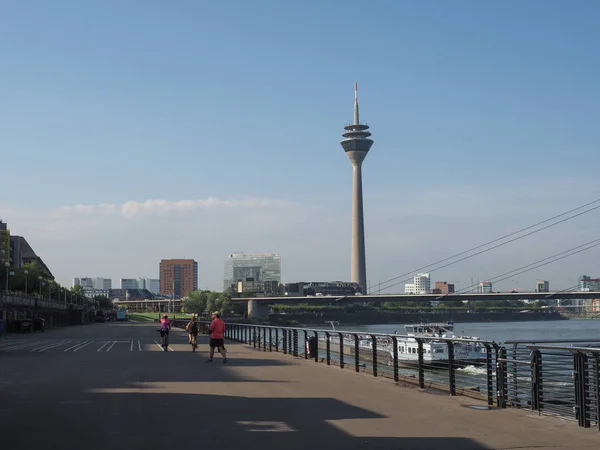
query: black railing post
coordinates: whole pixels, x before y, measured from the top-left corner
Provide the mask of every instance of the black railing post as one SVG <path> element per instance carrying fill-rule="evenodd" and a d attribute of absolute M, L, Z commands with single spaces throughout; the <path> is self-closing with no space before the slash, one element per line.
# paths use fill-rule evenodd
<path fill-rule="evenodd" d="M 318 332 L 316 331 L 314 331 L 315 343 L 315 350 L 314 361 L 317 362 L 318 362 Z"/>
<path fill-rule="evenodd" d="M 287 344 L 287 338 L 288 336 L 287 331 L 286 329 L 282 329 L 282 348 L 283 354 L 287 354 L 288 347 Z"/>
<path fill-rule="evenodd" d="M 293 354 L 293 341 L 292 330 L 288 329 L 287 331 L 288 335 L 288 354 L 294 355 Z"/>
<path fill-rule="evenodd" d="M 399 382 L 399 373 L 398 352 L 398 347 L 397 338 L 394 336 L 392 336 L 393 354 L 393 372 L 394 380 L 395 382 Z"/>
<path fill-rule="evenodd" d="M 326 342 L 326 357 L 327 365 L 330 365 L 331 361 L 330 334 L 329 332 L 325 332 Z"/>
<path fill-rule="evenodd" d="M 378 376 L 378 372 L 377 347 L 377 336 L 373 335 L 371 335 L 372 347 L 372 356 L 373 376 L 376 377 Z"/>
<path fill-rule="evenodd" d="M 456 395 L 456 375 L 454 365 L 454 343 L 450 340 L 446 341 L 448 348 L 448 359 L 449 381 L 449 387 L 450 395 L 452 396 Z"/>
<path fill-rule="evenodd" d="M 359 372 L 360 367 L 359 350 L 359 339 L 358 334 L 354 333 L 353 335 L 354 341 L 354 350 L 355 368 L 355 372 Z"/>
<path fill-rule="evenodd" d="M 295 329 L 293 331 L 293 356 L 298 357 L 299 350 L 298 347 L 298 331 L 299 330 Z"/>
<path fill-rule="evenodd" d="M 305 357 L 305 359 L 308 359 L 309 353 L 309 348 L 308 335 L 308 331 L 306 330 L 304 330 L 304 335 L 305 349 L 304 353 Z"/>
<path fill-rule="evenodd" d="M 487 392 L 488 406 L 493 406 L 494 402 L 493 382 L 493 378 L 494 374 L 493 371 L 492 348 L 490 344 L 486 343 L 484 344 L 486 351 L 486 370 Z"/>
<path fill-rule="evenodd" d="M 276 328 L 275 331 L 275 351 L 278 352 L 279 352 L 279 328 Z"/>
<path fill-rule="evenodd" d="M 595 407 L 597 414 L 597 426 L 600 431 L 600 354 L 593 352 L 594 360 L 594 376 L 596 396 L 596 403 Z"/>
<path fill-rule="evenodd" d="M 418 352 L 418 377 L 419 387 L 423 389 L 425 386 L 424 364 L 424 360 L 423 353 L 424 353 L 423 346 L 423 340 L 416 338 L 418 345 L 417 354 Z"/>
<path fill-rule="evenodd" d="M 587 362 L 588 358 L 584 353 L 578 352 L 573 353 L 574 365 L 575 391 L 576 404 L 575 405 L 578 422 L 581 427 L 590 428 L 589 400 L 588 398 L 589 392 L 588 377 Z"/>
<path fill-rule="evenodd" d="M 272 329 L 273 328 L 269 327 L 269 351 L 272 352 Z"/>
<path fill-rule="evenodd" d="M 543 406 L 542 387 L 543 376 L 542 375 L 542 356 L 539 349 L 533 349 L 530 356 L 531 360 L 531 407 L 532 411 L 536 411 L 541 412 Z"/>
<path fill-rule="evenodd" d="M 267 328 L 263 328 L 263 351 L 266 351 L 267 347 Z"/>
<path fill-rule="evenodd" d="M 253 347 L 256 348 L 257 338 L 257 333 L 258 335 L 257 329 L 254 325 L 253 327 Z"/>
<path fill-rule="evenodd" d="M 249 344 L 249 328 L 248 326 L 244 326 L 244 342 L 245 344 Z"/>
<path fill-rule="evenodd" d="M 507 352 L 505 346 L 499 347 L 497 345 L 496 360 L 497 400 L 498 407 L 502 408 L 506 408 L 507 392 L 506 393 L 507 385 L 507 380 L 508 374 L 506 358 L 507 358 Z"/>
<path fill-rule="evenodd" d="M 338 333 L 339 339 L 339 351 L 340 357 L 339 355 L 340 361 L 340 368 L 344 368 L 345 363 L 344 362 L 344 340 L 342 332 Z"/>

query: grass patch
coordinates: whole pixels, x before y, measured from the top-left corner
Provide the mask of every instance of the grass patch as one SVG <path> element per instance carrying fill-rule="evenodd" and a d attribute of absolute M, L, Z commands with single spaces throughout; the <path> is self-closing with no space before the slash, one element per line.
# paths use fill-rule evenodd
<path fill-rule="evenodd" d="M 159 314 L 157 313 L 129 313 L 127 318 L 131 321 L 144 322 L 151 322 L 159 318 Z"/>

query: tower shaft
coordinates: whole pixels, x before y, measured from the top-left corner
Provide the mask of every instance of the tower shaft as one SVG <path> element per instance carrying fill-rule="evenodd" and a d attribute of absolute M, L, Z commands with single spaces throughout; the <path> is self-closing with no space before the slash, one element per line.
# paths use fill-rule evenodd
<path fill-rule="evenodd" d="M 366 257 L 365 248 L 362 176 L 362 164 L 373 143 L 370 138 L 369 126 L 365 124 L 360 124 L 357 90 L 357 84 L 355 84 L 354 117 L 353 123 L 345 126 L 345 131 L 342 135 L 344 139 L 340 143 L 351 162 L 353 168 L 352 213 L 351 256 L 351 281 L 358 284 L 362 293 L 367 294 Z"/>
<path fill-rule="evenodd" d="M 351 281 L 360 285 L 362 294 L 366 294 L 367 285 L 365 244 L 364 229 L 363 196 L 362 189 L 362 161 L 357 161 L 352 163 L 353 169 L 352 211 L 351 257 Z"/>

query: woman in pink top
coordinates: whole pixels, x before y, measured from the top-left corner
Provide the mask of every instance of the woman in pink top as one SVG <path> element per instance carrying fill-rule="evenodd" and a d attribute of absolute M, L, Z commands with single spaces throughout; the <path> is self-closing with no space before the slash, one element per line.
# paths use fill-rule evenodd
<path fill-rule="evenodd" d="M 212 314 L 213 319 L 211 325 L 209 326 L 210 338 L 209 347 L 210 345 L 210 354 L 209 358 L 206 362 L 212 362 L 214 354 L 215 348 L 216 347 L 223 357 L 223 363 L 227 363 L 226 350 L 224 346 L 224 341 L 225 325 L 224 321 L 220 317 L 220 313 L 221 312 L 217 311 Z"/>

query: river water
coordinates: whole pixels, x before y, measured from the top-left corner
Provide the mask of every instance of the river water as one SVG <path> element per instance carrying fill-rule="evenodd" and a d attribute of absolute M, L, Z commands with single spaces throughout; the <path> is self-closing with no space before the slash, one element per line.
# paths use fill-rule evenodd
<path fill-rule="evenodd" d="M 478 337 L 484 340 L 494 341 L 499 343 L 509 340 L 535 340 L 558 339 L 580 339 L 584 340 L 591 339 L 600 340 L 600 320 L 570 319 L 571 320 L 552 321 L 506 322 L 462 323 L 455 323 L 455 334 Z M 405 335 L 404 324 L 360 325 L 345 326 L 341 323 L 335 325 L 337 329 L 345 331 L 370 332 L 374 333 L 391 334 L 395 332 Z"/>

